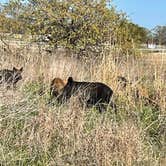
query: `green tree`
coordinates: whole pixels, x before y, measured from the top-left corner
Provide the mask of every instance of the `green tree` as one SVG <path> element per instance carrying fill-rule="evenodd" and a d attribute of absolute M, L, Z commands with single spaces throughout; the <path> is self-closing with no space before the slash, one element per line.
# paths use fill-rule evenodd
<path fill-rule="evenodd" d="M 24 10 L 23 6 L 22 1 L 18 0 L 14 0 L 13 2 L 12 0 L 8 2 L 10 3 L 2 4 L 0 6 L 0 30 L 1 32 L 10 33 L 25 33 L 26 29 L 25 31 L 26 26 L 24 25 L 24 21 L 21 20 L 20 17 Z"/>
<path fill-rule="evenodd" d="M 120 13 L 120 14 L 116 16 L 119 17 L 115 20 L 117 20 L 116 25 L 114 38 L 115 42 L 114 42 L 117 46 L 119 48 L 123 51 L 122 52 L 126 54 L 126 50 L 128 53 L 132 53 L 135 48 L 139 47 L 140 44 L 145 43 L 146 43 L 148 36 L 149 33 L 147 29 L 131 22 L 132 21 L 129 21 L 125 13 L 124 14 Z"/>
<path fill-rule="evenodd" d="M 166 45 L 166 26 L 156 26 L 154 29 L 154 39 L 156 43 L 162 45 Z"/>
<path fill-rule="evenodd" d="M 81 55 L 86 55 L 90 52 L 95 53 L 99 53 L 102 49 L 106 42 L 108 42 L 117 47 L 121 48 L 122 52 L 131 51 L 134 43 L 139 43 L 144 42 L 146 34 L 145 29 L 128 21 L 125 13 L 118 13 L 113 6 L 108 8 L 106 0 L 51 0 L 25 0 L 27 1 L 19 0 L 11 0 L 3 6 L 3 10 L 4 16 L 10 16 L 11 19 L 16 22 L 20 25 L 19 27 L 15 26 L 15 31 L 17 32 L 28 33 L 34 36 L 40 37 L 47 36 L 47 42 L 51 45 L 55 47 L 60 46 L 75 51 Z"/>

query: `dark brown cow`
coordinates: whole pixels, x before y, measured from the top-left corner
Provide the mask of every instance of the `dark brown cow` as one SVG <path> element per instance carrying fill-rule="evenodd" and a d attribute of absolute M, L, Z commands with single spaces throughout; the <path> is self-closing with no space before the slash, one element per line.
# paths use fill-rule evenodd
<path fill-rule="evenodd" d="M 87 107 L 91 107 L 94 106 L 100 111 L 98 112 L 102 112 L 106 110 L 108 104 L 109 104 L 116 109 L 112 101 L 111 103 L 111 98 L 113 94 L 113 92 L 111 88 L 104 84 L 99 82 L 80 82 L 74 81 L 72 77 L 69 77 L 67 83 L 61 91 L 57 99 L 59 103 L 64 103 L 68 101 L 72 96 L 79 96 L 79 99 L 85 103 Z"/>

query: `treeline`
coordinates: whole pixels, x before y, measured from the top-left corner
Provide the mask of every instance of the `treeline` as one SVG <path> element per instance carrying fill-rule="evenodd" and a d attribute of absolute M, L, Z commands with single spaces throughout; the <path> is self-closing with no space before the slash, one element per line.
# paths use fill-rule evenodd
<path fill-rule="evenodd" d="M 153 39 L 156 44 L 162 45 L 166 45 L 166 25 L 164 26 L 156 26 L 151 33 L 151 38 Z"/>
<path fill-rule="evenodd" d="M 29 34 L 33 36 L 40 36 L 44 40 L 54 47 L 61 46 L 75 51 L 82 54 L 84 52 L 93 52 L 97 53 L 101 51 L 106 42 L 116 47 L 114 48 L 119 48 L 123 52 L 130 51 L 141 43 L 145 43 L 151 35 L 150 36 L 148 30 L 135 24 L 128 20 L 126 14 L 121 12 L 117 12 L 113 5 L 108 6 L 106 0 L 69 0 L 71 1 L 63 0 L 19 0 L 10 0 L 8 3 L 1 5 L 0 14 L 0 33 L 8 33 Z"/>

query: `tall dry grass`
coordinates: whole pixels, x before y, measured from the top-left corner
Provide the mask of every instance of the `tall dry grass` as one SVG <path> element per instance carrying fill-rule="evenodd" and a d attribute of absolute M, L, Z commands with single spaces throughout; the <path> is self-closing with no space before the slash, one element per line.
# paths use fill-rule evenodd
<path fill-rule="evenodd" d="M 103 58 L 99 60 L 97 59 L 89 61 L 77 59 L 73 56 L 69 56 L 63 49 L 56 50 L 56 52 L 50 54 L 34 45 L 28 46 L 22 48 L 9 45 L 8 51 L 4 45 L 1 45 L 0 53 L 1 55 L 1 64 L 0 68 L 12 68 L 13 66 L 24 67 L 23 79 L 19 83 L 16 91 L 0 88 L 0 165 L 101 165 L 105 166 L 110 165 L 165 165 L 165 130 L 166 90 L 165 82 L 166 80 L 165 75 L 166 69 L 164 64 L 160 63 L 150 63 L 143 57 L 138 58 L 129 57 L 125 60 L 118 57 L 115 58 L 112 53 L 103 53 Z M 93 108 L 89 110 L 85 108 L 81 108 L 77 102 L 73 101 L 66 105 L 58 106 L 52 106 L 48 105 L 49 95 L 49 85 L 51 80 L 55 77 L 59 77 L 66 79 L 70 76 L 77 80 L 96 81 L 100 81 L 109 85 L 114 91 L 113 99 L 116 103 L 118 108 L 118 115 L 115 115 L 113 111 L 109 108 L 106 113 L 100 114 Z M 120 75 L 125 76 L 131 83 L 124 90 L 116 79 Z M 135 95 L 135 91 L 139 91 L 139 99 Z M 38 94 L 41 89 L 44 92 L 42 96 Z M 149 97 L 153 102 L 146 101 Z"/>

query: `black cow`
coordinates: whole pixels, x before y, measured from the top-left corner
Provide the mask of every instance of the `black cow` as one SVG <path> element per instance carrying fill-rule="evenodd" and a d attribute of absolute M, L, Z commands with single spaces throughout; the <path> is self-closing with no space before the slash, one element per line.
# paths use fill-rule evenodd
<path fill-rule="evenodd" d="M 0 70 L 0 84 L 3 84 L 7 86 L 7 88 L 11 87 L 11 85 L 14 89 L 16 87 L 16 83 L 20 80 L 22 79 L 22 75 L 21 74 L 23 70 L 23 67 L 22 67 L 19 69 L 18 69 L 14 67 L 13 66 L 13 70 L 6 69 Z"/>
<path fill-rule="evenodd" d="M 111 88 L 104 84 L 99 82 L 80 82 L 74 81 L 72 77 L 69 77 L 67 83 L 64 87 L 61 93 L 57 98 L 57 100 L 61 103 L 67 102 L 72 96 L 78 96 L 80 100 L 84 102 L 88 108 L 89 107 L 95 106 L 99 111 L 100 112 L 102 112 L 106 110 L 108 104 L 115 108 L 115 104 L 112 104 L 114 103 L 110 101 L 113 94 L 113 92 Z"/>

